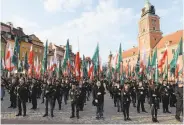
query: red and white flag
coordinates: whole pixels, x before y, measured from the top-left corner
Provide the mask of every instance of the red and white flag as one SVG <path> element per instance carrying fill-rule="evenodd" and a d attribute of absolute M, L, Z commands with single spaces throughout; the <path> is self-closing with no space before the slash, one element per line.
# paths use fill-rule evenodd
<path fill-rule="evenodd" d="M 158 64 L 158 67 L 159 69 L 163 67 L 164 63 L 165 65 L 166 57 L 168 56 L 167 47 L 163 54 Z"/>
<path fill-rule="evenodd" d="M 15 66 L 14 65 L 11 60 L 13 52 L 12 54 L 11 45 L 10 43 L 9 46 L 8 50 L 6 54 L 5 62 L 5 66 L 8 71 L 12 71 Z"/>
<path fill-rule="evenodd" d="M 77 78 L 77 80 L 80 80 L 80 74 L 81 76 L 80 71 L 80 61 L 79 52 L 77 52 L 75 60 L 75 75 Z"/>
<path fill-rule="evenodd" d="M 33 52 L 32 45 L 31 46 L 28 59 L 29 68 L 28 73 L 31 77 L 33 72 L 34 66 L 33 58 L 34 58 Z"/>

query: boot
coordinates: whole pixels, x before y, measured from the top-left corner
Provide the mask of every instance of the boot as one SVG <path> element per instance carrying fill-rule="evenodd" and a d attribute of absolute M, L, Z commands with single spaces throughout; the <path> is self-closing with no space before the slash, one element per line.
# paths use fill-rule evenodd
<path fill-rule="evenodd" d="M 15 116 L 21 116 L 23 114 L 19 113 Z"/>
<path fill-rule="evenodd" d="M 48 115 L 48 114 L 44 114 L 43 117 L 49 116 Z"/>

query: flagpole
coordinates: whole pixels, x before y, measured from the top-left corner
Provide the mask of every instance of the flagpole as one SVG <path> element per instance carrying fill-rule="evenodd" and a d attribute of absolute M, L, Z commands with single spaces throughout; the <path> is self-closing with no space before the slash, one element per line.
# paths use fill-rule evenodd
<path fill-rule="evenodd" d="M 167 55 L 167 84 L 168 82 L 168 53 Z"/>

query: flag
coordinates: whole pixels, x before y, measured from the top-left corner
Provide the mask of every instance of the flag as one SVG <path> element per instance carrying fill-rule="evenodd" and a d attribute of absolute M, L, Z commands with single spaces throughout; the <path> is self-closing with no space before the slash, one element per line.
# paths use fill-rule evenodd
<path fill-rule="evenodd" d="M 93 61 L 95 75 L 97 75 L 97 73 L 99 69 L 98 70 L 99 62 L 99 45 L 97 43 L 97 46 L 95 50 L 95 52 L 92 58 L 92 63 Z"/>
<path fill-rule="evenodd" d="M 14 65 L 11 59 L 12 58 L 12 54 L 11 45 L 10 43 L 9 46 L 8 50 L 6 54 L 5 62 L 5 66 L 8 71 L 12 71 L 15 66 Z"/>
<path fill-rule="evenodd" d="M 18 63 L 18 72 L 23 72 L 23 66 L 22 61 L 19 60 Z"/>
<path fill-rule="evenodd" d="M 63 67 L 65 70 L 68 64 L 69 67 L 70 63 L 70 57 L 69 52 L 70 54 L 69 49 L 69 40 L 68 38 L 65 51 L 63 65 Z"/>
<path fill-rule="evenodd" d="M 88 76 L 87 67 L 85 57 L 83 54 L 82 68 L 83 66 L 83 78 L 87 78 Z"/>
<path fill-rule="evenodd" d="M 27 52 L 25 53 L 24 62 L 24 68 L 27 72 L 29 67 L 28 61 Z"/>
<path fill-rule="evenodd" d="M 156 58 L 155 67 L 156 65 L 155 70 L 155 81 L 157 85 L 158 83 L 158 73 L 159 75 L 158 70 L 158 61 L 156 56 Z"/>
<path fill-rule="evenodd" d="M 44 50 L 44 54 L 42 62 L 42 73 L 44 74 L 46 72 L 47 68 L 47 55 L 48 45 L 48 41 L 47 39 L 46 44 Z"/>
<path fill-rule="evenodd" d="M 1 58 L 1 70 L 4 70 L 5 68 L 4 60 L 5 59 Z"/>
<path fill-rule="evenodd" d="M 177 49 L 174 54 L 173 58 L 170 64 L 170 72 L 173 73 L 175 72 L 175 67 L 176 69 L 177 62 L 179 55 L 182 55 L 183 51 L 182 53 L 183 49 L 183 44 L 182 37 L 178 45 Z"/>
<path fill-rule="evenodd" d="M 122 55 L 121 42 L 119 48 L 118 61 L 116 69 L 119 74 L 120 72 L 120 68 L 122 60 Z"/>
<path fill-rule="evenodd" d="M 154 70 L 156 68 L 156 64 L 157 60 L 156 62 L 157 56 L 157 48 L 156 48 L 153 55 L 151 63 L 151 66 Z"/>
<path fill-rule="evenodd" d="M 29 67 L 29 75 L 31 75 L 32 77 L 33 73 L 34 63 L 33 61 L 34 57 L 33 53 L 32 44 L 31 46 L 28 59 Z"/>
<path fill-rule="evenodd" d="M 140 71 L 142 74 L 144 70 L 146 65 L 146 52 L 144 47 L 143 51 L 142 58 L 140 62 Z"/>
<path fill-rule="evenodd" d="M 147 67 L 146 71 L 147 75 L 151 76 L 150 75 L 150 71 L 151 63 L 150 56 L 149 54 Z"/>
<path fill-rule="evenodd" d="M 139 52 L 137 61 L 136 65 L 135 70 L 137 77 L 138 77 L 140 69 L 140 52 Z"/>
<path fill-rule="evenodd" d="M 168 49 L 166 49 L 163 54 L 158 64 L 158 68 L 162 68 L 162 67 L 165 63 L 166 58 L 168 53 L 167 50 Z"/>
<path fill-rule="evenodd" d="M 115 56 L 112 57 L 112 62 L 111 60 L 112 65 L 111 63 L 113 69 L 111 70 L 115 71 L 118 59 L 118 53 L 116 53 Z"/>
<path fill-rule="evenodd" d="M 80 79 L 80 59 L 79 52 L 77 52 L 75 60 L 75 74 L 77 78 L 78 82 Z"/>
<path fill-rule="evenodd" d="M 17 65 L 18 67 L 18 61 L 19 47 L 18 39 L 19 38 L 15 37 L 15 43 L 14 50 L 12 58 L 12 62 L 14 65 L 14 66 L 18 68 Z"/>
<path fill-rule="evenodd" d="M 179 64 L 179 60 L 178 59 L 175 71 L 175 77 L 178 78 L 179 74 L 179 68 L 180 68 Z"/>
<path fill-rule="evenodd" d="M 91 64 L 88 72 L 88 76 L 91 78 L 92 75 L 93 77 L 93 71 L 94 67 L 93 64 Z"/>
<path fill-rule="evenodd" d="M 54 55 L 53 66 L 54 70 L 57 66 L 57 56 L 56 47 L 55 49 Z"/>

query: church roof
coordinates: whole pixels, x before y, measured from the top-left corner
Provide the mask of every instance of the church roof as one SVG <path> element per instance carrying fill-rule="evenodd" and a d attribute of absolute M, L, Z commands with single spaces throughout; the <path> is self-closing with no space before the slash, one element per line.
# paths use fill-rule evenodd
<path fill-rule="evenodd" d="M 165 48 L 167 42 L 168 42 L 168 46 L 175 45 L 173 44 L 178 44 L 180 40 L 183 35 L 183 30 L 178 30 L 180 31 L 177 31 L 173 33 L 167 35 L 161 38 L 161 39 L 156 45 L 154 48 L 158 47 L 157 48 L 157 49 L 164 48 Z"/>
<path fill-rule="evenodd" d="M 138 55 L 138 47 L 133 47 L 135 48 L 132 48 L 123 52 L 122 54 L 123 58 L 132 57 L 130 56 Z"/>

